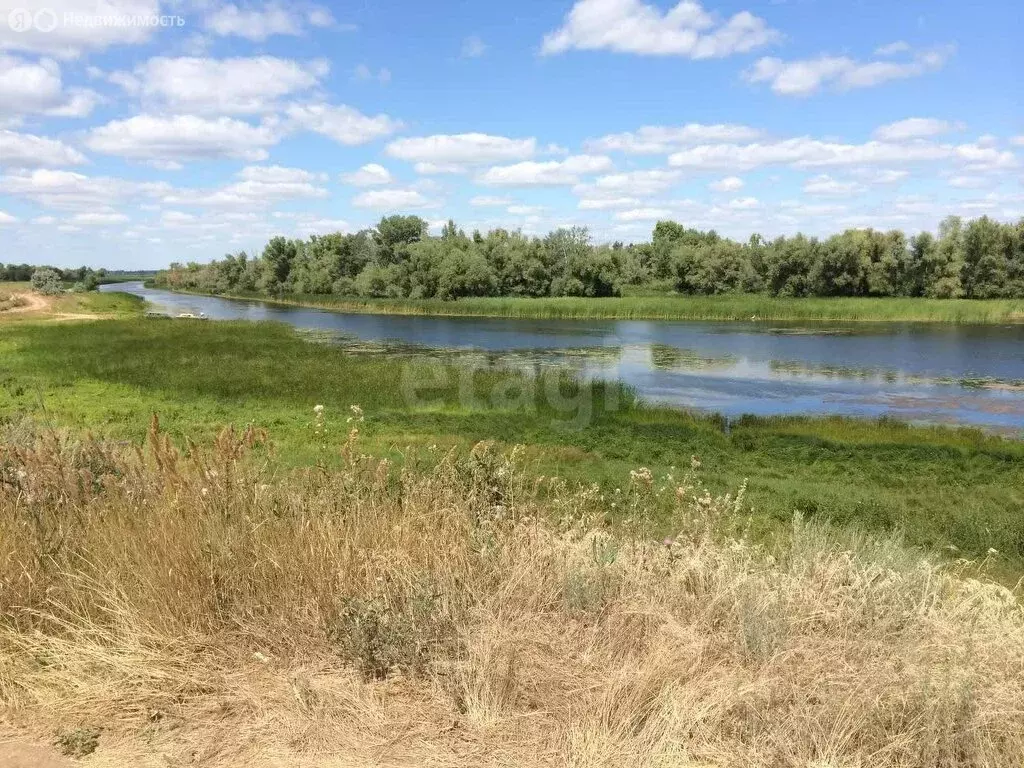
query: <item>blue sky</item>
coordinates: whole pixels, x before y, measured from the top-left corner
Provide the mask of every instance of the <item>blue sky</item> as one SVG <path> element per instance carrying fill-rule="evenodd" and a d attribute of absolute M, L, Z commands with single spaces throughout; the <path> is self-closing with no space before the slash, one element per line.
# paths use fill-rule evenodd
<path fill-rule="evenodd" d="M 212 0 L 0 0 L 0 261 L 146 268 L 260 249 L 268 237 L 359 230 L 389 213 L 417 213 L 437 227 L 450 216 L 466 229 L 503 227 L 541 234 L 562 225 L 586 224 L 597 241 L 642 241 L 661 217 L 743 238 L 751 234 L 828 233 L 854 226 L 930 230 L 947 213 L 1013 219 L 1024 214 L 1024 117 L 1020 13 L 1011 0 L 982 0 L 969 5 L 938 0 L 792 0 L 672 3 L 637 0 L 526 0 L 516 3 L 359 0 L 349 3 L 225 3 Z"/>

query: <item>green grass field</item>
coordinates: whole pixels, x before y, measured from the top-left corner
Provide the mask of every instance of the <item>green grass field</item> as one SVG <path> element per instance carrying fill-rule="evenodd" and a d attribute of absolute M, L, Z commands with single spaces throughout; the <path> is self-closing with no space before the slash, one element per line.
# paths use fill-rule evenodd
<path fill-rule="evenodd" d="M 570 297 L 548 298 L 465 298 L 454 301 L 399 299 L 365 299 L 316 295 L 292 295 L 278 300 L 260 295 L 248 294 L 240 297 L 350 312 L 385 314 L 484 316 L 553 319 L 650 319 L 744 321 L 753 319 L 771 321 L 932 322 L 967 324 L 995 324 L 1024 323 L 1024 299 L 960 300 L 912 298 L 780 298 L 754 294 L 713 296 L 637 295 L 614 298 L 584 298 Z"/>
<path fill-rule="evenodd" d="M 692 455 L 700 457 L 704 482 L 715 492 L 735 491 L 747 478 L 755 514 L 747 523 L 758 536 L 786 529 L 795 514 L 878 530 L 903 530 L 909 543 L 937 549 L 952 546 L 970 558 L 984 558 L 991 547 L 996 568 L 1012 575 L 1024 571 L 1024 444 L 970 430 L 909 427 L 898 423 L 832 419 L 744 419 L 725 434 L 717 417 L 643 406 L 617 385 L 582 385 L 559 375 L 556 399 L 543 387 L 530 388 L 519 375 L 484 369 L 468 378 L 452 363 L 421 370 L 402 357 L 358 356 L 340 347 L 306 341 L 286 325 L 131 319 L 62 324 L 18 323 L 7 325 L 0 339 L 0 417 L 11 433 L 41 424 L 133 441 L 141 440 L 153 412 L 176 440 L 207 438 L 225 423 L 266 427 L 277 444 L 275 460 L 291 465 L 334 461 L 348 428 L 349 406 L 359 404 L 367 415 L 362 429 L 369 446 L 401 460 L 406 448 L 469 446 L 486 438 L 526 445 L 530 472 L 600 485 L 610 511 L 633 469 L 646 465 L 660 479 L 689 467 Z M 327 436 L 314 435 L 313 405 L 325 405 Z"/>

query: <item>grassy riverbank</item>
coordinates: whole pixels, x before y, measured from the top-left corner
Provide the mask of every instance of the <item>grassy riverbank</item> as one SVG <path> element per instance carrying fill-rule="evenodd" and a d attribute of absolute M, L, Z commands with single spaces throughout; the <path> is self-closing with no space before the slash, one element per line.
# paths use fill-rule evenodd
<path fill-rule="evenodd" d="M 434 363 L 427 368 L 400 357 L 360 357 L 333 346 L 305 341 L 285 325 L 133 320 L 60 325 L 12 324 L 0 339 L 0 411 L 11 424 L 21 419 L 138 442 L 154 411 L 174 439 L 211 437 L 224 423 L 269 428 L 278 446 L 276 461 L 293 466 L 335 461 L 351 404 L 359 404 L 368 413 L 363 433 L 370 448 L 400 460 L 407 446 L 467 447 L 487 438 L 525 445 L 531 472 L 599 485 L 609 512 L 622 515 L 614 496 L 632 470 L 646 465 L 660 478 L 676 473 L 696 455 L 702 461 L 704 481 L 715 493 L 737 488 L 749 477 L 748 496 L 756 511 L 752 518 L 736 522 L 763 536 L 786 528 L 795 510 L 809 518 L 856 524 L 872 530 L 903 530 L 911 543 L 938 549 L 952 546 L 969 557 L 984 558 L 991 547 L 1000 566 L 1015 572 L 1024 561 L 1024 445 L 971 430 L 912 428 L 900 424 L 836 419 L 745 419 L 725 435 L 717 418 L 643 406 L 618 385 L 578 385 L 561 376 L 533 387 L 516 375 L 486 369 L 469 375 L 455 364 Z M 313 437 L 312 408 L 319 403 L 326 407 L 326 436 Z"/>
<path fill-rule="evenodd" d="M 143 301 L 135 296 L 123 293 L 101 293 L 94 291 L 62 294 L 50 296 L 34 292 L 29 283 L 17 282 L 0 282 L 0 325 L 18 322 L 59 321 L 127 317 L 136 316 L 143 305 Z"/>
<path fill-rule="evenodd" d="M 134 318 L 6 323 L 0 346 L 0 763 L 70 767 L 78 757 L 99 768 L 153 763 L 302 768 L 314 765 L 444 765 L 454 768 L 646 766 L 1017 765 L 1024 759 L 1024 617 L 1014 585 L 1024 572 L 1024 444 L 969 431 L 839 419 L 744 419 L 726 434 L 716 417 L 643 406 L 618 385 L 582 385 L 556 371 L 536 379 L 458 361 L 357 354 L 281 325 Z"/>
<path fill-rule="evenodd" d="M 250 298 L 290 305 L 314 307 L 346 312 L 380 314 L 474 316 L 553 319 L 648 319 L 726 321 L 788 321 L 911 322 L 977 324 L 1001 324 L 1024 323 L 1024 299 L 958 300 L 911 298 L 782 298 L 751 294 L 710 296 L 642 295 L 613 298 L 464 298 L 453 301 L 430 299 L 369 299 L 315 295 L 290 295 L 277 299 L 255 294 L 229 294 L 241 298 Z"/>

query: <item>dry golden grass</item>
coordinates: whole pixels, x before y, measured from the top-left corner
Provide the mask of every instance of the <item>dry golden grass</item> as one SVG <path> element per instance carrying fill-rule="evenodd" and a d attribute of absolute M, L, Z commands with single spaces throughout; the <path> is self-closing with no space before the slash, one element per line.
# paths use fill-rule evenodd
<path fill-rule="evenodd" d="M 529 479 L 510 457 L 481 444 L 469 455 L 410 455 L 402 469 L 360 454 L 355 432 L 342 447 L 344 468 L 278 473 L 260 434 L 224 432 L 214 445 L 174 449 L 153 424 L 147 448 L 138 450 L 11 428 L 0 452 L 0 695 L 6 719 L 41 740 L 96 748 L 89 765 L 316 766 L 858 766 L 1019 766 L 1024 764 L 1024 614 L 1013 592 L 950 572 L 890 541 L 874 541 L 795 522 L 790 542 L 770 550 L 722 534 L 721 521 L 742 513 L 743 497 L 710 498 L 692 475 L 681 482 L 675 511 L 679 535 L 662 543 L 645 536 L 642 513 L 653 493 L 642 470 L 634 473 L 626 500 L 640 515 L 631 530 L 604 524 L 595 491 Z"/>

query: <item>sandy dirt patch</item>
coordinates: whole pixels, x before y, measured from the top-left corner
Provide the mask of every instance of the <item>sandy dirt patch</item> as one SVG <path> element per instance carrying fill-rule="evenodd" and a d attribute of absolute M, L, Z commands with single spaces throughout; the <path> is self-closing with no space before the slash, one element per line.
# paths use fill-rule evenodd
<path fill-rule="evenodd" d="M 20 313 L 45 311 L 49 309 L 51 305 L 51 301 L 46 297 L 32 293 L 17 293 L 12 296 L 25 300 L 27 303 L 23 305 L 4 310 L 2 314 L 7 315 Z"/>
<path fill-rule="evenodd" d="M 4 768 L 70 768 L 74 764 L 68 759 L 63 757 L 54 749 L 50 747 L 34 745 L 18 738 L 0 727 L 0 765 Z"/>

